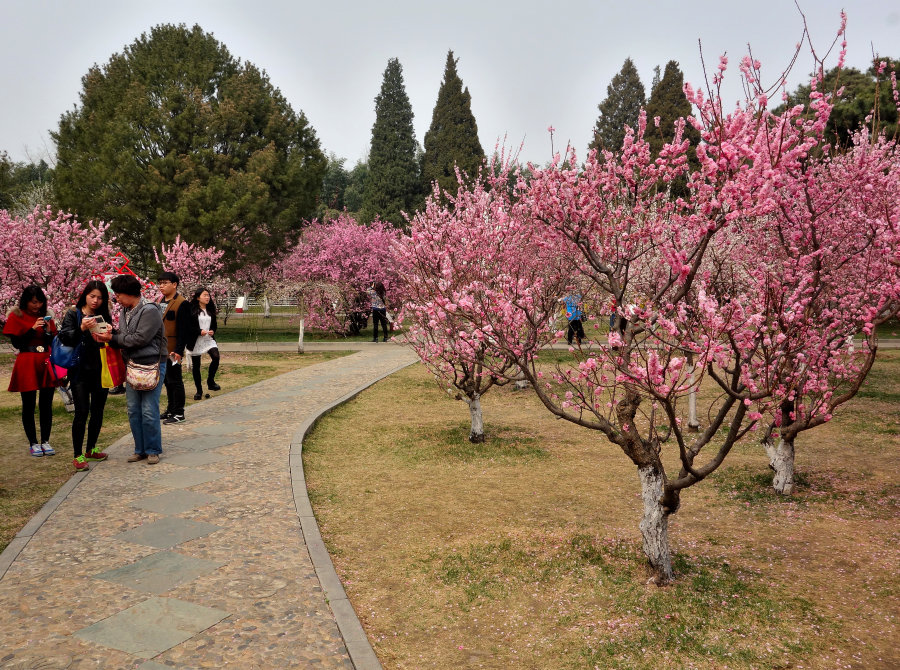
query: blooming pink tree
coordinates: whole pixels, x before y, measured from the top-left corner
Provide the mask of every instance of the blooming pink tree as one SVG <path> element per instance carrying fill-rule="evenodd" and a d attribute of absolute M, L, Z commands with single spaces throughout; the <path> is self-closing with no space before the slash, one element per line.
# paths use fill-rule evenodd
<path fill-rule="evenodd" d="M 224 276 L 224 263 L 222 259 L 225 252 L 215 247 L 204 247 L 184 241 L 179 235 L 169 247 L 162 243 L 159 253 L 154 248 L 154 256 L 157 262 L 164 270 L 173 272 L 179 276 L 181 292 L 189 298 L 196 287 L 203 286 L 208 288 L 217 304 L 227 304 L 229 291 L 233 283 Z"/>
<path fill-rule="evenodd" d="M 855 396 L 874 362 L 877 350 L 877 326 L 897 316 L 900 306 L 900 250 L 897 233 L 900 222 L 900 156 L 894 143 L 881 136 L 872 140 L 864 129 L 853 137 L 851 146 L 839 153 L 819 155 L 802 164 L 797 172 L 785 174 L 773 197 L 779 205 L 771 217 L 730 249 L 749 261 L 745 274 L 728 290 L 745 294 L 748 287 L 771 302 L 769 330 L 760 347 L 781 350 L 778 373 L 785 401 L 773 409 L 763 440 L 774 473 L 773 486 L 778 494 L 791 494 L 793 486 L 795 440 L 798 434 L 829 421 L 838 407 Z M 862 334 L 862 340 L 854 344 L 853 337 Z"/>
<path fill-rule="evenodd" d="M 578 279 L 591 282 L 597 296 L 606 295 L 616 310 L 616 323 L 605 342 L 576 351 L 575 362 L 547 374 L 526 345 L 553 314 L 547 300 L 524 300 L 518 295 L 495 294 L 492 310 L 455 303 L 454 316 L 489 336 L 501 362 L 511 358 L 533 385 L 544 406 L 559 417 L 598 432 L 622 450 L 638 469 L 644 507 L 641 528 L 645 552 L 658 584 L 674 578 L 667 532 L 668 517 L 679 508 L 681 492 L 706 478 L 721 465 L 735 444 L 793 397 L 810 369 L 794 362 L 828 346 L 828 338 L 809 341 L 808 330 L 787 328 L 777 333 L 774 325 L 784 313 L 801 313 L 806 307 L 819 249 L 798 247 L 790 264 L 796 272 L 777 293 L 787 302 L 772 301 L 772 287 L 756 269 L 760 255 L 738 254 L 744 243 L 777 235 L 792 184 L 835 179 L 836 171 L 811 169 L 818 157 L 830 153 L 822 134 L 831 109 L 829 101 L 814 95 L 809 119 L 799 106 L 774 115 L 762 93 L 727 113 L 716 93 L 708 98 L 686 86 L 686 94 L 698 111 L 693 123 L 703 138 L 696 151 L 700 168 L 687 175 L 687 144 L 680 131 L 654 161 L 644 137 L 645 120 L 629 131 L 620 153 L 591 154 L 582 167 L 571 153 L 544 171 L 536 168 L 517 205 L 528 223 L 541 231 L 548 244 L 568 244 L 578 253 Z M 707 425 L 695 434 L 685 430 L 684 407 L 692 389 L 707 379 L 720 391 L 706 406 Z M 745 58 L 740 67 L 750 91 L 759 65 Z M 669 188 L 685 174 L 688 194 L 676 198 Z M 713 81 L 715 93 L 728 63 L 723 57 Z M 446 251 L 450 260 L 472 251 L 465 246 Z M 861 166 L 862 175 L 875 177 L 878 162 Z M 841 309 L 821 313 L 832 322 L 845 318 Z M 677 469 L 662 454 L 670 447 L 677 453 Z M 485 263 L 494 261 L 485 246 Z M 869 222 L 872 209 L 859 216 Z M 738 277 L 740 290 L 728 283 Z"/>
<path fill-rule="evenodd" d="M 48 299 L 48 307 L 59 315 L 75 300 L 86 282 L 94 275 L 100 273 L 117 252 L 111 243 L 115 238 L 107 238 L 108 225 L 102 222 L 82 224 L 73 214 L 58 212 L 54 214 L 51 209 L 38 207 L 30 214 L 24 217 L 11 216 L 6 210 L 0 210 L 0 318 L 4 318 L 8 310 L 17 304 L 25 285 L 36 284 L 43 288 Z"/>
<path fill-rule="evenodd" d="M 549 320 L 532 329 L 527 323 L 512 324 L 525 317 L 522 311 L 507 311 L 508 325 L 523 335 L 516 356 L 497 347 L 490 327 L 473 318 L 480 310 L 496 310 L 503 301 L 540 302 L 540 309 L 556 309 L 559 295 L 566 289 L 566 256 L 556 245 L 547 245 L 536 229 L 523 226 L 515 191 L 509 191 L 507 169 L 486 171 L 469 189 L 467 179 L 460 174 L 457 195 L 435 191 L 411 222 L 411 234 L 398 245 L 398 261 L 404 272 L 401 280 L 406 302 L 403 315 L 411 324 L 406 340 L 449 393 L 468 404 L 471 419 L 470 442 L 479 443 L 485 440 L 481 398 L 492 386 L 505 384 L 517 375 L 519 360 L 529 358 L 553 337 Z"/>
<path fill-rule="evenodd" d="M 358 332 L 367 317 L 370 308 L 366 290 L 374 280 L 382 281 L 387 289 L 389 301 L 398 302 L 396 294 L 398 268 L 393 256 L 394 243 L 400 238 L 401 232 L 394 227 L 377 220 L 367 225 L 360 224 L 344 212 L 334 219 L 322 222 L 313 221 L 304 229 L 298 242 L 279 263 L 282 277 L 299 299 L 307 325 L 336 333 Z"/>

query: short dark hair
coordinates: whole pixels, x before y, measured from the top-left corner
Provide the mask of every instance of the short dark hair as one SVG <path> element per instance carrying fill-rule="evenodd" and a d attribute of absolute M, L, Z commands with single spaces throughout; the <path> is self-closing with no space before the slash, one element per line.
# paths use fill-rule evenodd
<path fill-rule="evenodd" d="M 19 307 L 20 311 L 26 311 L 29 302 L 36 297 L 43 303 L 39 313 L 42 317 L 47 314 L 47 298 L 40 286 L 33 284 L 28 286 L 24 289 L 19 301 Z"/>
<path fill-rule="evenodd" d="M 113 292 L 136 297 L 141 297 L 141 284 L 135 276 L 127 274 L 120 274 L 112 279 L 110 283 Z"/>
<path fill-rule="evenodd" d="M 177 285 L 180 283 L 180 279 L 176 273 L 169 271 L 164 271 L 159 274 L 157 281 L 169 281 Z"/>

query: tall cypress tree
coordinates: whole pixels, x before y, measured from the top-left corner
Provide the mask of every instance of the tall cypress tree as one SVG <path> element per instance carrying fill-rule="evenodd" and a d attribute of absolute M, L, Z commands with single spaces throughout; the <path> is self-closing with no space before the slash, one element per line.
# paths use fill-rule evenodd
<path fill-rule="evenodd" d="M 666 64 L 663 76 L 653 88 L 646 107 L 647 115 L 647 137 L 653 156 L 657 156 L 665 143 L 671 142 L 675 135 L 675 123 L 678 118 L 691 116 L 692 108 L 683 91 L 684 78 L 677 61 L 672 60 Z M 683 136 L 690 141 L 692 148 L 689 152 L 689 160 L 696 161 L 693 148 L 699 144 L 700 134 L 693 126 L 686 124 Z M 654 118 L 658 116 L 660 119 L 659 128 L 652 126 Z"/>
<path fill-rule="evenodd" d="M 589 146 L 590 149 L 605 149 L 613 151 L 620 151 L 625 135 L 625 124 L 635 128 L 638 122 L 641 108 L 645 105 L 645 90 L 634 63 L 627 57 L 620 72 L 614 76 L 607 89 L 607 97 L 598 106 L 600 113 L 594 129 L 594 139 Z"/>
<path fill-rule="evenodd" d="M 431 125 L 424 138 L 424 155 L 422 163 L 423 188 L 426 193 L 431 192 L 432 184 L 436 179 L 441 189 L 455 193 L 457 187 L 456 166 L 472 177 L 476 175 L 483 162 L 485 155 L 478 137 L 477 123 L 471 110 L 471 96 L 457 72 L 457 62 L 451 49 L 447 56 L 444 75 L 433 112 Z"/>
<path fill-rule="evenodd" d="M 376 117 L 372 130 L 372 139 L 368 162 L 368 178 L 366 182 L 361 218 L 369 222 L 377 216 L 398 226 L 406 226 L 402 212 L 412 213 L 419 202 L 421 196 L 418 164 L 416 158 L 417 145 L 414 134 L 412 109 L 405 89 L 401 66 L 397 58 L 388 60 L 380 93 L 375 97 Z"/>

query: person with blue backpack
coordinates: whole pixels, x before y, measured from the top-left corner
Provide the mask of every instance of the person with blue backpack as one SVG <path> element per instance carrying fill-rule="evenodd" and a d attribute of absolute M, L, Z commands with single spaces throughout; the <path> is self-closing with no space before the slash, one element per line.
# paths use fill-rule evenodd
<path fill-rule="evenodd" d="M 582 296 L 576 292 L 572 292 L 563 298 L 563 302 L 565 310 L 565 314 L 568 321 L 567 338 L 568 345 L 571 345 L 574 339 L 579 346 L 585 337 L 582 321 L 583 317 L 583 311 Z"/>

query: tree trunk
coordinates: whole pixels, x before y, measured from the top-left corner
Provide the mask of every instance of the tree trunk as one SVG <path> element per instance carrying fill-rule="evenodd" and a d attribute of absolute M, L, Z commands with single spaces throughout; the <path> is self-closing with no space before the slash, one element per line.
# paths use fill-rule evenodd
<path fill-rule="evenodd" d="M 794 481 L 794 441 L 781 438 L 776 446 L 768 439 L 763 443 L 770 461 L 770 465 L 775 472 L 773 486 L 775 492 L 781 495 L 791 495 Z"/>
<path fill-rule="evenodd" d="M 471 427 L 469 441 L 473 443 L 483 443 L 485 439 L 482 411 L 480 401 L 480 394 L 475 393 L 472 398 L 467 398 L 470 411 L 471 421 Z"/>
<path fill-rule="evenodd" d="M 690 363 L 690 382 L 691 388 L 688 397 L 688 430 L 691 432 L 699 432 L 700 425 L 697 416 L 697 400 L 696 371 L 693 362 Z"/>
<path fill-rule="evenodd" d="M 304 353 L 304 338 L 305 320 L 302 316 L 300 319 L 299 326 L 298 352 L 299 353 Z"/>
<path fill-rule="evenodd" d="M 667 531 L 669 511 L 662 504 L 664 493 L 664 482 L 662 474 L 655 465 L 641 467 L 638 471 L 641 483 L 644 511 L 640 526 L 645 554 L 654 573 L 654 580 L 658 586 L 667 584 L 674 578 Z"/>
<path fill-rule="evenodd" d="M 271 314 L 271 306 L 267 293 L 263 297 L 264 312 L 263 317 L 266 318 L 270 318 Z"/>

